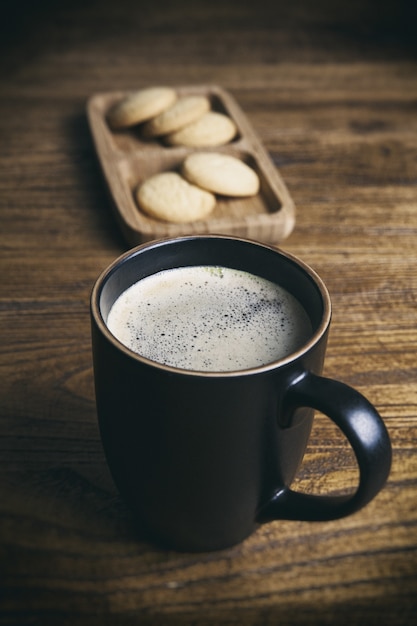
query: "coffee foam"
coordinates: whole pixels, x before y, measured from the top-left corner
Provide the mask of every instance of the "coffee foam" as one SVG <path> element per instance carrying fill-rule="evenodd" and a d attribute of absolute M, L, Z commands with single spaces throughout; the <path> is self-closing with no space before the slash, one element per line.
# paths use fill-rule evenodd
<path fill-rule="evenodd" d="M 225 371 L 242 370 L 266 364 L 285 357 L 300 348 L 311 335 L 311 323 L 301 304 L 282 287 L 264 279 L 242 271 L 218 267 L 199 266 L 167 270 L 143 279 L 126 290 L 115 302 L 108 316 L 107 324 L 110 331 L 128 348 L 151 360 L 183 369 L 198 371 Z"/>

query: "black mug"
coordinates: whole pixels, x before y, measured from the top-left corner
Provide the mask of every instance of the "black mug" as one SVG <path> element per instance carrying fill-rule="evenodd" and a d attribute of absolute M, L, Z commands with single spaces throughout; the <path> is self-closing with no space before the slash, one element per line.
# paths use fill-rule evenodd
<path fill-rule="evenodd" d="M 375 408 L 358 392 L 342 383 L 321 377 L 331 316 L 331 303 L 326 287 L 314 271 L 298 259 L 271 246 L 234 237 L 198 235 L 147 243 L 125 253 L 100 275 L 93 289 L 91 301 L 92 339 L 97 410 L 102 441 L 109 468 L 120 492 L 153 539 L 170 548 L 186 551 L 206 551 L 226 548 L 244 540 L 260 523 L 280 519 L 309 520 L 331 520 L 351 514 L 367 504 L 382 488 L 391 469 L 391 446 L 387 431 Z M 109 310 L 120 294 L 135 282 L 163 270 L 190 266 L 220 266 L 245 271 L 279 284 L 294 295 L 308 313 L 313 329 L 310 339 L 299 350 L 280 360 L 247 370 L 218 373 L 185 370 L 151 361 L 128 349 L 113 336 L 106 324 Z M 359 485 L 354 493 L 347 495 L 312 495 L 293 491 L 290 486 L 302 461 L 311 429 L 315 409 L 324 413 L 342 430 L 354 450 L 359 468 Z"/>

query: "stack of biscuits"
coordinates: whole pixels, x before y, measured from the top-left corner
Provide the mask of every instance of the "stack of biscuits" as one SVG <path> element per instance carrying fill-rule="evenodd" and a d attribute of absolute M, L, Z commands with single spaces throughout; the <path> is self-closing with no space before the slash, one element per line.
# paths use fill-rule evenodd
<path fill-rule="evenodd" d="M 259 192 L 259 178 L 254 170 L 238 158 L 218 152 L 193 152 L 186 157 L 178 171 L 168 171 L 157 173 L 141 183 L 135 192 L 136 199 L 140 208 L 151 217 L 172 222 L 187 222 L 206 218 L 214 209 L 216 204 L 216 194 L 239 197 L 255 195 Z M 225 114 L 211 110 L 210 98 L 201 95 L 179 97 L 175 89 L 168 87 L 151 87 L 132 93 L 112 107 L 106 118 L 113 131 L 140 125 L 141 135 L 148 140 L 160 139 L 169 146 L 184 146 L 195 149 L 210 148 L 227 144 L 236 136 L 237 129 L 233 120 Z"/>

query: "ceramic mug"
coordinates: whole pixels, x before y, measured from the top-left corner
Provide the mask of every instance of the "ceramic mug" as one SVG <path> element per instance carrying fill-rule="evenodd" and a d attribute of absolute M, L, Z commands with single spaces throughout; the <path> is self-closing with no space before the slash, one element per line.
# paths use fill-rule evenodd
<path fill-rule="evenodd" d="M 188 551 L 209 551 L 232 546 L 250 535 L 259 524 L 278 519 L 311 520 L 331 520 L 351 514 L 367 504 L 382 488 L 388 476 L 391 462 L 391 446 L 387 431 L 375 408 L 359 393 L 347 385 L 321 376 L 331 316 L 331 303 L 327 289 L 315 272 L 299 259 L 274 247 L 235 237 L 198 235 L 146 243 L 124 254 L 107 268 L 96 281 L 91 299 L 92 341 L 97 411 L 102 442 L 108 464 L 118 489 L 151 537 L 169 548 Z M 109 331 L 106 322 L 110 308 L 121 293 L 137 281 L 163 270 L 190 266 L 221 266 L 251 273 L 281 285 L 296 297 L 309 316 L 312 326 L 311 335 L 301 348 L 280 360 L 241 371 L 203 372 L 181 369 L 152 361 L 128 349 Z M 318 495 L 295 492 L 291 486 L 304 454 L 313 422 L 314 409 L 326 414 L 346 436 L 355 453 L 359 469 L 358 488 L 349 495 Z"/>

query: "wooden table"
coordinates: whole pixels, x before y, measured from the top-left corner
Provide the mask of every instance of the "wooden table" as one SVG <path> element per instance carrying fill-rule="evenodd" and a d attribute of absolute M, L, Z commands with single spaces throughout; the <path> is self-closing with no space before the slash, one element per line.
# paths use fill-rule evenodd
<path fill-rule="evenodd" d="M 45 2 L 9 4 L 9 15 L 2 14 L 0 100 L 1 305 L 0 394 L 0 624 L 55 626 L 163 624 L 298 625 L 417 625 L 417 58 L 412 5 L 405 2 L 261 2 L 216 0 L 167 2 L 79 1 L 57 3 Z M 160 84 L 191 84 L 216 83 L 229 90 L 242 107 L 282 175 L 297 206 L 297 228 L 281 246 L 311 264 L 326 281 L 333 299 L 333 322 L 325 373 L 356 387 L 376 405 L 389 429 L 394 449 L 393 466 L 387 486 L 369 506 L 349 518 L 327 523 L 277 522 L 262 527 L 240 546 L 217 553 L 188 555 L 165 551 L 138 536 L 109 476 L 98 435 L 93 391 L 89 319 L 89 294 L 97 274 L 127 247 L 114 220 L 93 147 L 85 113 L 86 99 L 95 92 Z M 352 487 L 358 475 L 348 445 L 326 417 L 318 415 L 296 488 L 322 493 Z"/>

